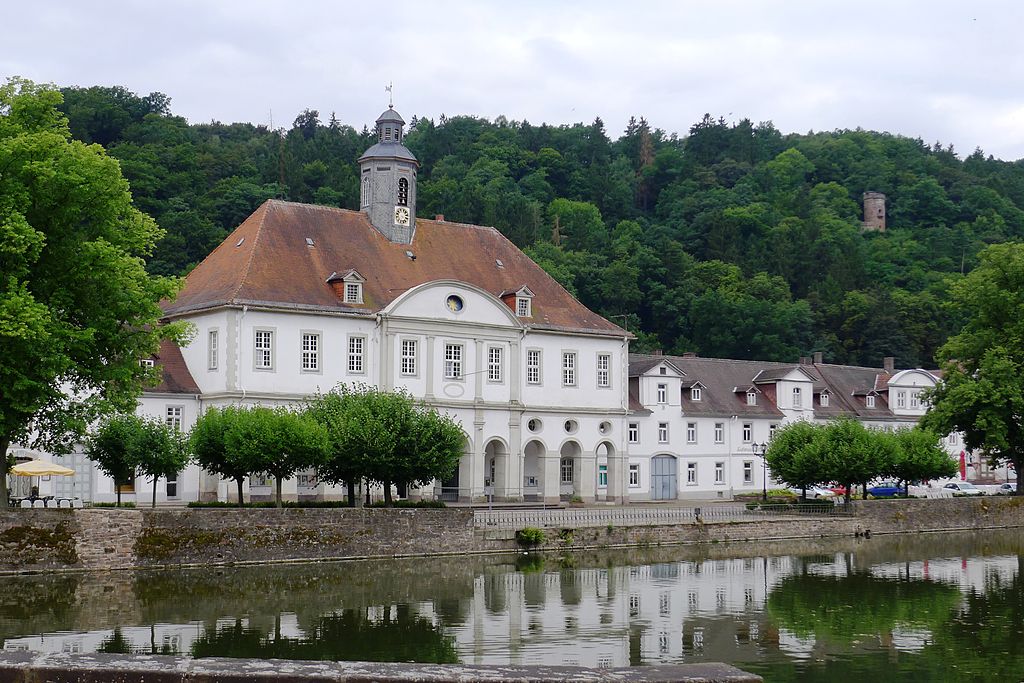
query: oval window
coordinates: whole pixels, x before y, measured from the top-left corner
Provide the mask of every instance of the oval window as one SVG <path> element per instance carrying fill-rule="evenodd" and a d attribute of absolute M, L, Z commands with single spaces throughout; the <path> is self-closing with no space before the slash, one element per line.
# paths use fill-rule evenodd
<path fill-rule="evenodd" d="M 448 296 L 446 300 L 446 305 L 450 311 L 458 313 L 463 309 L 464 305 L 463 299 L 459 296 L 454 294 Z"/>

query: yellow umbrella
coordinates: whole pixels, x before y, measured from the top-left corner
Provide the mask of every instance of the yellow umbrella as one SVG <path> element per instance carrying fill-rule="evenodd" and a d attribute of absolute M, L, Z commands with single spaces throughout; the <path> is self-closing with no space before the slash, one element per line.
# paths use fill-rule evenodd
<path fill-rule="evenodd" d="M 10 469 L 10 473 L 21 476 L 45 476 L 49 475 L 70 476 L 75 474 L 74 470 L 55 463 L 48 462 L 41 460 L 34 460 L 16 465 Z"/>

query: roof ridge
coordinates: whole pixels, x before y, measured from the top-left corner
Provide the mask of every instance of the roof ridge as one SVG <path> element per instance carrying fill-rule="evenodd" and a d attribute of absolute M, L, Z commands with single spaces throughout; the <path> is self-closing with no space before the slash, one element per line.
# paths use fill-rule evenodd
<path fill-rule="evenodd" d="M 246 281 L 256 254 L 256 248 L 260 238 L 264 224 L 271 207 L 267 206 L 261 215 L 260 220 L 255 229 L 255 233 L 250 248 L 250 255 L 240 275 L 237 285 L 228 297 L 229 301 L 235 299 Z M 266 205 L 271 205 L 278 200 L 268 199 Z"/>
<path fill-rule="evenodd" d="M 428 222 L 436 224 L 443 224 L 451 226 L 468 228 L 491 231 L 503 237 L 505 237 L 502 232 L 495 227 L 448 220 L 439 221 L 435 219 L 426 218 L 417 216 L 417 221 Z"/>
<path fill-rule="evenodd" d="M 319 209 L 334 211 L 343 213 L 360 214 L 364 212 L 346 208 L 312 203 L 298 202 L 276 198 L 269 198 L 266 203 L 280 204 Z"/>
<path fill-rule="evenodd" d="M 783 366 L 800 366 L 799 362 L 769 361 L 742 359 L 735 359 L 712 357 L 692 356 L 688 357 L 684 356 L 666 354 L 659 356 L 647 354 L 636 354 L 630 353 L 631 356 L 635 355 L 647 358 L 660 358 L 675 359 L 687 361 L 697 360 L 718 362 L 756 364 L 771 364 Z"/>

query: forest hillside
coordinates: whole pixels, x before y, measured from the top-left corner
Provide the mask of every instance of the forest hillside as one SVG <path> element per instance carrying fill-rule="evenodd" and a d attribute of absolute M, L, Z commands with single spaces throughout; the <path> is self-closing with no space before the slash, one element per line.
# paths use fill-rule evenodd
<path fill-rule="evenodd" d="M 827 362 L 879 365 L 883 356 L 896 356 L 898 366 L 933 366 L 935 349 L 960 326 L 944 305 L 950 283 L 970 270 L 984 245 L 1024 238 L 1024 164 L 986 157 L 979 149 L 964 158 L 937 143 L 859 129 L 785 135 L 768 122 L 729 122 L 707 115 L 677 136 L 637 117 L 620 134 L 608 133 L 600 119 L 563 126 L 456 115 L 433 120 L 404 113 L 409 121 L 406 144 L 419 158 L 418 215 L 498 227 L 589 307 L 634 332 L 634 349 L 723 357 L 789 361 L 821 350 Z M 156 274 L 185 274 L 265 199 L 275 198 L 358 209 L 357 157 L 373 142 L 365 121 L 353 125 L 313 110 L 302 111 L 287 130 L 244 123 L 190 123 L 172 112 L 170 99 L 159 92 L 141 96 L 120 87 L 63 88 L 64 110 L 75 138 L 100 144 L 120 162 L 139 208 L 154 217 L 168 233 L 147 265 Z M 861 231 L 861 197 L 866 190 L 887 194 L 888 230 L 883 233 Z M 685 128 L 685 122 L 661 122 L 671 128 Z"/>

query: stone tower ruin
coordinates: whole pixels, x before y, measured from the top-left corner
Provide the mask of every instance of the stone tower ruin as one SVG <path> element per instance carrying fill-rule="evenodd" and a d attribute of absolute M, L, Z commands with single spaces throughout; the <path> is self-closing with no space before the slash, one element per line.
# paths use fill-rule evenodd
<path fill-rule="evenodd" d="M 863 215 L 862 230 L 866 231 L 870 230 L 884 232 L 886 229 L 886 211 L 885 207 L 886 199 L 886 195 L 879 192 L 868 191 L 863 193 Z"/>

